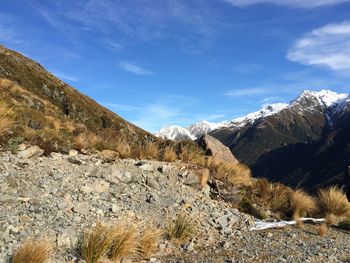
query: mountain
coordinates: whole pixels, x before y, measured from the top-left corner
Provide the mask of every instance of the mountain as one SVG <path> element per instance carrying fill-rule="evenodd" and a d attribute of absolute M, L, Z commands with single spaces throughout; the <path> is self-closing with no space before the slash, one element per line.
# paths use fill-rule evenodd
<path fill-rule="evenodd" d="M 340 94 L 327 90 L 322 90 L 318 92 L 306 90 L 290 103 L 278 103 L 265 106 L 260 110 L 236 119 L 218 124 L 212 124 L 213 129 L 201 129 L 201 125 L 196 125 L 198 134 L 207 132 L 230 148 L 238 160 L 250 166 L 255 177 L 265 177 L 273 181 L 278 181 L 294 187 L 302 186 L 312 191 L 322 186 L 333 184 L 350 185 L 346 173 L 347 168 L 350 164 L 350 94 Z M 184 130 L 189 131 L 189 127 Z"/>
<path fill-rule="evenodd" d="M 225 125 L 225 122 L 218 123 L 214 123 L 203 120 L 203 121 L 197 123 L 185 128 L 175 125 L 167 126 L 160 129 L 155 135 L 156 136 L 163 139 L 167 139 L 176 141 L 189 140 L 195 140 L 202 136 L 202 135 L 206 134 L 215 129 L 217 129 Z"/>
<path fill-rule="evenodd" d="M 163 139 L 168 140 L 180 141 L 191 140 L 195 140 L 196 138 L 190 131 L 185 128 L 179 126 L 173 125 L 165 127 L 164 127 L 159 130 L 155 135 L 156 136 Z"/>
<path fill-rule="evenodd" d="M 305 91 L 295 100 L 273 114 L 255 119 L 243 126 L 232 124 L 213 131 L 210 134 L 228 146 L 238 159 L 251 167 L 254 176 L 267 178 L 273 181 L 278 181 L 293 187 L 301 186 L 312 191 L 320 187 L 333 184 L 349 185 L 349 179 L 346 173 L 347 167 L 350 163 L 350 96 L 346 94 L 339 94 L 325 89 L 319 92 Z"/>
<path fill-rule="evenodd" d="M 41 65 L 17 52 L 8 49 L 0 45 L 0 96 L 1 102 L 13 112 L 13 116 L 15 123 L 11 130 L 11 134 L 7 133 L 7 136 L 14 138 L 23 138 L 41 145 L 43 147 L 50 147 L 54 150 L 61 147 L 64 143 L 66 148 L 72 146 L 75 139 L 80 137 L 80 141 L 85 144 L 94 141 L 102 148 L 108 148 L 108 143 L 112 147 L 114 143 L 118 138 L 122 138 L 127 143 L 132 144 L 139 143 L 146 140 L 154 140 L 155 137 L 151 134 L 126 121 L 116 114 L 105 108 L 54 76 L 44 69 Z M 3 135 L 2 140 L 6 139 Z M 99 141 L 95 138 L 100 137 Z"/>

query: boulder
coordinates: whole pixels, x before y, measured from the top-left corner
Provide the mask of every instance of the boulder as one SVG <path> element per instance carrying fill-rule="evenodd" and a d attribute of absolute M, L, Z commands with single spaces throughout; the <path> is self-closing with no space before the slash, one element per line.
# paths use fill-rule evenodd
<path fill-rule="evenodd" d="M 108 182 L 112 184 L 126 183 L 130 183 L 132 180 L 132 176 L 130 172 L 124 170 L 119 168 L 120 167 L 113 166 L 111 169 L 110 173 L 103 174 L 103 178 Z"/>
<path fill-rule="evenodd" d="M 44 154 L 44 150 L 43 150 L 37 146 L 32 146 L 18 153 L 18 157 L 24 159 L 30 158 L 34 158 L 42 156 Z"/>
<path fill-rule="evenodd" d="M 189 172 L 186 177 L 183 183 L 186 185 L 193 187 L 194 189 L 201 190 L 206 186 L 209 179 L 209 170 L 206 168 L 201 168 L 203 169 L 199 169 Z"/>
<path fill-rule="evenodd" d="M 237 163 L 238 162 L 236 158 L 233 155 L 229 148 L 227 147 L 218 140 L 215 138 L 207 134 L 206 134 L 199 138 L 197 142 L 200 147 L 205 151 L 206 155 L 211 156 L 214 160 L 218 161 L 223 162 Z"/>

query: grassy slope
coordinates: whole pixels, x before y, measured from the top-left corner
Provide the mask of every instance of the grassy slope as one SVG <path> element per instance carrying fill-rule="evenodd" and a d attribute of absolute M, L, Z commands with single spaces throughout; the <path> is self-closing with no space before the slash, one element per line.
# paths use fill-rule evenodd
<path fill-rule="evenodd" d="M 154 136 L 147 132 L 126 121 L 116 114 L 103 107 L 91 99 L 57 78 L 48 72 L 39 64 L 14 51 L 9 50 L 0 45 L 0 77 L 1 83 L 0 91 L 1 101 L 5 101 L 10 106 L 15 107 L 17 128 L 14 134 L 29 138 L 28 134 L 33 133 L 39 134 L 48 129 L 56 127 L 69 135 L 76 135 L 83 130 L 93 134 L 108 133 L 109 138 L 117 136 L 125 138 L 130 144 L 141 143 L 147 140 L 153 140 Z"/>

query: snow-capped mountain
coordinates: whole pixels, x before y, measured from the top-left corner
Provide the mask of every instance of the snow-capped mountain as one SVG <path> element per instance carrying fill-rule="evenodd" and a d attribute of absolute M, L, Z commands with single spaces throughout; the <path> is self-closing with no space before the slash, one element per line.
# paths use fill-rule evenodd
<path fill-rule="evenodd" d="M 199 122 L 188 127 L 185 129 L 187 130 L 196 138 L 198 138 L 207 133 L 213 130 L 223 126 L 227 124 L 227 122 L 223 122 L 217 123 L 209 122 L 204 120 L 200 122 Z"/>
<path fill-rule="evenodd" d="M 185 128 L 179 126 L 173 125 L 169 126 L 167 126 L 160 129 L 160 130 L 154 135 L 158 137 L 166 140 L 167 139 L 176 141 L 189 140 L 195 140 L 196 138 L 192 133 Z"/>
<path fill-rule="evenodd" d="M 350 100 L 350 94 L 338 93 L 328 90 L 322 90 L 317 92 L 313 91 L 305 90 L 294 100 L 289 103 L 278 103 L 266 105 L 261 109 L 230 121 L 225 121 L 218 123 L 209 122 L 204 120 L 185 128 L 178 126 L 169 126 L 163 128 L 155 135 L 164 139 L 170 139 L 179 141 L 183 138 L 188 139 L 197 139 L 204 134 L 222 128 L 235 129 L 239 129 L 247 125 L 250 125 L 261 119 L 278 113 L 289 108 L 299 112 L 302 116 L 304 111 L 310 113 L 322 111 L 327 112 L 327 119 L 332 123 L 332 112 L 340 113 L 346 106 Z"/>

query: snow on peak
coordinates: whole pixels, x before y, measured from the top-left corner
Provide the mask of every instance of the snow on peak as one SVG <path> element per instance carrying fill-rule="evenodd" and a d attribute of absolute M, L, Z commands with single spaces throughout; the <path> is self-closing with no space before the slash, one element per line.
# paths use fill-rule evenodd
<path fill-rule="evenodd" d="M 276 104 L 266 105 L 261 109 L 258 111 L 250 113 L 245 116 L 234 119 L 230 122 L 230 126 L 242 127 L 249 123 L 253 123 L 256 120 L 265 117 L 275 114 L 288 107 L 290 105 L 286 103 L 274 103 Z"/>
<path fill-rule="evenodd" d="M 301 113 L 304 111 L 311 111 L 319 110 L 319 105 L 324 109 L 328 119 L 331 121 L 331 115 L 337 113 L 341 113 L 350 101 L 350 94 L 338 93 L 328 90 L 314 91 L 304 90 L 297 99 L 289 103 L 277 103 L 269 105 L 266 105 L 261 109 L 255 112 L 250 113 L 242 117 L 237 118 L 230 121 L 224 121 L 219 123 L 215 123 L 204 120 L 185 128 L 178 126 L 169 126 L 163 128 L 157 133 L 155 135 L 164 139 L 181 140 L 186 139 L 190 139 L 194 140 L 197 139 L 204 134 L 211 132 L 210 131 L 224 127 L 233 128 L 238 128 L 243 127 L 248 124 L 253 124 L 255 121 L 268 116 L 273 115 L 287 108 L 296 107 Z"/>
<path fill-rule="evenodd" d="M 175 125 L 170 125 L 172 126 L 167 126 L 160 129 L 160 130 L 154 135 L 163 139 L 168 139 L 176 141 L 181 140 L 188 139 L 195 140 L 196 138 L 194 135 L 185 128 Z"/>
<path fill-rule="evenodd" d="M 350 95 L 343 93 L 338 93 L 328 90 L 322 90 L 318 92 L 307 90 L 306 90 L 297 98 L 296 102 L 298 102 L 306 98 L 315 98 L 322 106 L 327 107 L 327 108 L 331 106 L 335 103 L 348 97 Z"/>
<path fill-rule="evenodd" d="M 187 130 L 193 134 L 196 138 L 198 138 L 203 135 L 211 131 L 220 127 L 224 123 L 215 123 L 204 120 L 200 122 L 199 122 L 188 127 L 187 126 Z"/>

